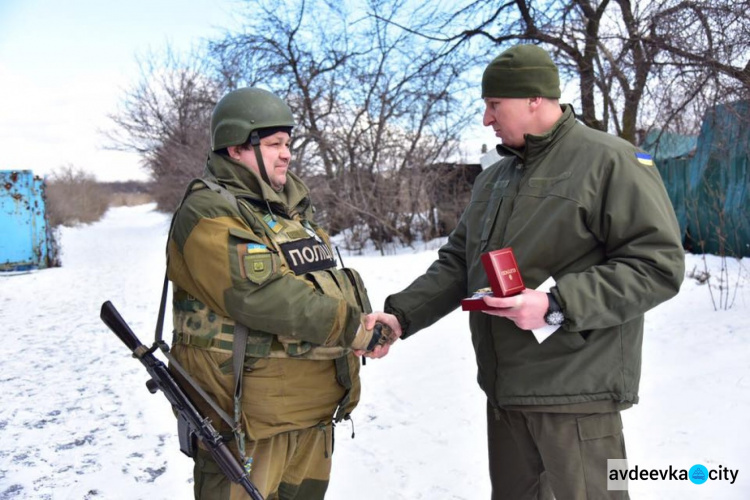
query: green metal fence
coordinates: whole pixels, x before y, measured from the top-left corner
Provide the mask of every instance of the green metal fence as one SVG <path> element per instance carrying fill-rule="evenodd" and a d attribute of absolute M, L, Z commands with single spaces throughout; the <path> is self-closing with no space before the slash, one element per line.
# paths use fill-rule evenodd
<path fill-rule="evenodd" d="M 717 106 L 706 112 L 699 137 L 694 137 L 655 132 L 649 134 L 641 147 L 652 154 L 661 174 L 678 218 L 687 249 L 697 253 L 707 253 L 737 256 L 750 256 L 750 173 L 749 169 L 750 149 L 750 101 L 740 101 Z"/>

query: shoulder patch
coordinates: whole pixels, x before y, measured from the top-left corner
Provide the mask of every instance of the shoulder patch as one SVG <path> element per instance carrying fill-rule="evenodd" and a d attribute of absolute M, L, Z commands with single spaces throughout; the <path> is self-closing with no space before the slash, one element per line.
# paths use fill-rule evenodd
<path fill-rule="evenodd" d="M 257 251 L 249 252 L 242 257 L 241 264 L 241 275 L 256 284 L 261 285 L 268 280 L 275 271 L 274 260 L 274 256 L 270 251 Z"/>
<path fill-rule="evenodd" d="M 636 159 L 641 165 L 648 166 L 654 166 L 653 159 L 650 154 L 640 152 L 636 152 L 635 155 Z"/>

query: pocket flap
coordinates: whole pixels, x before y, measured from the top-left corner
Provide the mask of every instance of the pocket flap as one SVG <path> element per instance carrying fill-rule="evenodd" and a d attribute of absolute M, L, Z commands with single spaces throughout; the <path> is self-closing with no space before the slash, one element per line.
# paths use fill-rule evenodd
<path fill-rule="evenodd" d="M 324 270 L 325 271 L 316 271 L 305 274 L 305 277 L 315 285 L 315 288 L 325 295 L 335 298 L 345 298 L 337 282 L 331 274 Z"/>
<path fill-rule="evenodd" d="M 555 177 L 550 177 L 546 178 L 542 177 L 529 178 L 528 185 L 533 188 L 548 188 L 562 181 L 569 179 L 572 175 L 570 171 L 566 171 Z"/>
<path fill-rule="evenodd" d="M 245 230 L 233 227 L 230 227 L 228 230 L 230 235 L 231 235 L 242 240 L 247 240 L 266 245 L 265 244 L 262 239 L 253 233 Z"/>
<path fill-rule="evenodd" d="M 623 428 L 621 418 L 619 412 L 596 414 L 577 419 L 579 436 L 581 441 L 591 440 L 620 434 Z"/>

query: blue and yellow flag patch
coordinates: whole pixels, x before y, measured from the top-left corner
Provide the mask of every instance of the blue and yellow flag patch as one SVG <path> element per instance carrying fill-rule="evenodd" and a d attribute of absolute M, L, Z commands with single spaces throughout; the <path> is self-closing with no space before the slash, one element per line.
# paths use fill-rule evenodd
<path fill-rule="evenodd" d="M 246 250 L 247 254 L 260 253 L 267 253 L 268 251 L 267 247 L 265 245 L 257 244 L 251 243 L 253 244 L 247 244 L 247 246 Z"/>
<path fill-rule="evenodd" d="M 641 164 L 645 166 L 654 166 L 653 159 L 649 154 L 645 153 L 641 153 L 637 152 L 638 153 L 635 153 L 636 160 Z"/>

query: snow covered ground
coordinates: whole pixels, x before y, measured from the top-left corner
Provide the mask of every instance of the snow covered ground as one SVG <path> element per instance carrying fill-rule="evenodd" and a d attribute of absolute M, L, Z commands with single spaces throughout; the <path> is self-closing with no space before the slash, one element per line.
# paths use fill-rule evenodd
<path fill-rule="evenodd" d="M 146 372 L 98 318 L 102 301 L 111 300 L 144 343 L 151 342 L 164 272 L 163 254 L 168 218 L 147 206 L 111 209 L 99 224 L 62 230 L 63 268 L 0 278 L 0 499 L 191 499 L 192 461 L 179 453 L 173 416 L 164 397 L 145 390 Z M 354 416 L 355 440 L 348 422 L 337 428 L 334 467 L 328 498 L 372 500 L 456 499 L 477 500 L 490 498 L 485 447 L 484 398 L 475 381 L 475 364 L 465 315 L 458 311 L 411 339 L 396 344 L 387 358 L 370 361 L 363 369 L 363 399 Z M 734 485 L 717 480 L 671 492 L 653 482 L 631 483 L 631 499 L 750 499 L 750 259 L 728 262 L 735 303 L 730 310 L 715 312 L 707 286 L 687 277 L 678 297 L 648 313 L 640 404 L 623 414 L 630 461 L 684 468 L 700 463 L 707 467 L 740 470 Z M 382 255 L 344 256 L 347 265 L 361 271 L 375 306 L 380 308 L 385 297 L 407 285 L 434 260 L 436 244 Z M 688 255 L 687 270 L 703 268 L 703 256 Z M 721 263 L 717 257 L 706 258 L 715 277 Z"/>

